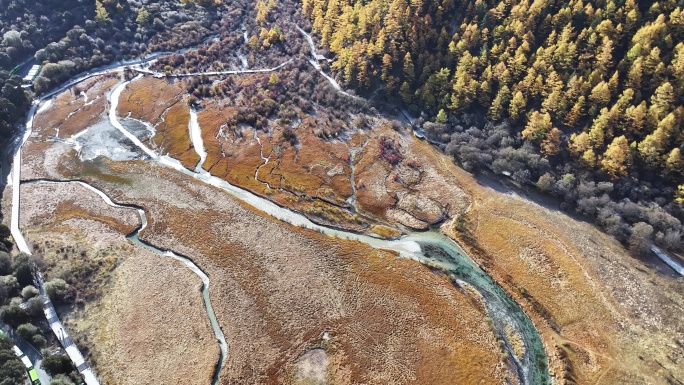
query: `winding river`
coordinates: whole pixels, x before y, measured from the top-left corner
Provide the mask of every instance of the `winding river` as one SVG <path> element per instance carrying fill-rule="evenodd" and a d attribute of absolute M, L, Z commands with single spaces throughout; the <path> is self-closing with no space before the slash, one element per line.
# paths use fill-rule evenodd
<path fill-rule="evenodd" d="M 418 261 L 429 267 L 440 270 L 449 276 L 456 285 L 469 286 L 478 292 L 485 303 L 496 336 L 504 342 L 504 347 L 511 359 L 521 383 L 533 385 L 550 383 L 547 359 L 539 333 L 530 319 L 516 302 L 490 277 L 452 240 L 435 231 L 414 233 L 395 240 L 387 240 L 327 227 L 311 222 L 308 218 L 227 182 L 201 169 L 201 160 L 194 170 L 187 169 L 177 160 L 157 153 L 150 149 L 120 123 L 116 112 L 120 95 L 129 81 L 118 84 L 110 96 L 109 122 L 115 127 L 147 156 L 149 160 L 174 169 L 220 189 L 234 197 L 260 210 L 275 219 L 296 226 L 313 230 L 330 236 L 362 242 L 373 247 L 396 251 L 403 257 Z M 129 238 L 132 242 L 158 254 L 173 258 L 182 262 L 202 279 L 203 285 L 202 293 L 210 322 L 221 348 L 221 356 L 217 365 L 213 383 L 217 382 L 222 364 L 228 353 L 228 346 L 212 309 L 208 294 L 209 278 L 189 258 L 158 248 L 139 239 L 138 234 L 147 224 L 144 210 L 136 206 L 119 205 L 111 201 L 105 193 L 83 182 L 78 181 L 97 193 L 110 205 L 138 209 L 142 224 Z M 202 160 L 206 155 L 201 139 L 201 130 L 193 111 L 189 125 L 191 139 Z M 13 203 L 12 230 L 18 245 L 23 241 L 18 225 L 19 203 L 18 189 L 14 188 L 17 192 Z M 14 167 L 17 171 L 21 165 L 20 148 L 30 134 L 32 122 L 37 106 L 33 107 L 27 119 L 27 130 L 16 150 Z M 509 341 L 510 329 L 519 336 L 524 346 L 522 354 L 516 355 L 513 342 Z M 18 171 L 13 177 L 16 187 L 19 182 Z M 124 66 L 112 70 L 122 70 Z M 48 98 L 57 93 L 53 92 Z"/>
<path fill-rule="evenodd" d="M 218 376 L 228 352 L 228 346 L 223 333 L 219 325 L 214 312 L 209 295 L 209 288 L 210 280 L 206 273 L 199 268 L 190 258 L 176 253 L 170 250 L 161 249 L 139 238 L 139 233 L 145 229 L 148 225 L 147 216 L 143 208 L 135 205 L 115 203 L 106 193 L 82 180 L 66 180 L 58 181 L 46 179 L 38 179 L 34 180 L 24 181 L 21 184 L 49 183 L 57 184 L 60 183 L 76 183 L 99 195 L 108 206 L 119 208 L 132 209 L 136 210 L 140 218 L 141 224 L 131 233 L 127 237 L 133 244 L 137 245 L 157 254 L 174 259 L 181 262 L 201 279 L 202 283 L 201 291 L 205 308 L 213 331 L 217 340 L 219 341 L 220 352 L 220 356 L 216 366 L 212 383 L 215 384 L 218 382 Z"/>

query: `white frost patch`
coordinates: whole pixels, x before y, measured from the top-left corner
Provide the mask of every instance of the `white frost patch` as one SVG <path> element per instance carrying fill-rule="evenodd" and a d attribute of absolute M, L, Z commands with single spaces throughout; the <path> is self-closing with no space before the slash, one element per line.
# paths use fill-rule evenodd
<path fill-rule="evenodd" d="M 123 90 L 131 81 L 127 81 L 122 83 L 115 88 L 111 95 L 109 114 L 110 123 L 122 133 L 126 137 L 133 142 L 136 146 L 142 150 L 150 157 L 154 159 L 158 159 L 158 155 L 153 151 L 142 143 L 137 137 L 124 128 L 118 120 L 116 113 L 120 96 Z M 133 79 L 135 80 L 141 76 L 141 75 Z"/>
<path fill-rule="evenodd" d="M 196 166 L 195 171 L 198 172 L 202 172 L 202 166 L 207 156 L 206 150 L 205 150 L 201 133 L 201 129 L 198 122 L 198 118 L 196 110 L 190 107 L 189 133 L 191 141 L 196 152 L 199 155 L 200 159 Z"/>
<path fill-rule="evenodd" d="M 244 22 L 241 26 L 243 33 L 243 35 L 244 43 L 247 44 L 249 40 L 249 38 L 247 30 L 245 25 Z"/>
<path fill-rule="evenodd" d="M 328 365 L 330 361 L 328 356 L 323 349 L 318 348 L 316 349 L 312 349 L 303 354 L 297 361 L 297 365 L 298 369 L 296 375 L 296 379 L 308 384 L 317 385 L 322 385 L 327 384 Z"/>
<path fill-rule="evenodd" d="M 247 58 L 242 54 L 238 54 L 238 56 L 241 62 L 244 69 L 247 69 L 249 65 L 248 62 Z"/>
<path fill-rule="evenodd" d="M 39 109 L 36 112 L 36 114 L 39 114 L 43 112 L 52 106 L 53 102 L 53 99 L 49 98 L 51 99 L 46 100 L 41 104 Z"/>

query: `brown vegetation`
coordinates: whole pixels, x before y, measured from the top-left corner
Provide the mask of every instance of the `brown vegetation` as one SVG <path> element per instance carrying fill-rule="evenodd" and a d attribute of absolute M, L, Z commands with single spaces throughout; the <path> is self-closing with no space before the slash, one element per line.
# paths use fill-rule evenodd
<path fill-rule="evenodd" d="M 38 128 L 35 134 L 38 138 L 45 139 L 50 136 L 57 136 L 61 138 L 68 138 L 79 132 L 100 121 L 107 105 L 105 95 L 119 80 L 117 75 L 113 74 L 94 77 L 68 89 L 57 95 L 52 105 L 34 118 L 34 127 Z"/>
<path fill-rule="evenodd" d="M 151 139 L 152 144 L 159 149 L 162 153 L 178 159 L 185 167 L 193 169 L 199 160 L 198 156 L 190 140 L 188 125 L 190 117 L 189 108 L 185 100 L 184 91 L 175 83 L 166 80 L 144 77 L 131 82 L 122 93 L 120 99 L 117 112 L 119 116 L 124 117 L 129 116 L 153 124 L 156 133 Z"/>
<path fill-rule="evenodd" d="M 473 204 L 465 214 L 457 217 L 442 228 L 463 246 L 475 260 L 521 304 L 540 330 L 555 373 L 560 377 L 580 383 L 658 383 L 661 377 L 677 378 L 683 374 L 671 357 L 673 352 L 659 344 L 681 340 L 681 332 L 677 328 L 684 298 L 681 294 L 681 284 L 659 274 L 627 254 L 617 242 L 590 225 L 576 221 L 561 213 L 549 210 L 517 197 L 504 195 L 475 183 L 474 179 L 443 156 L 436 153 L 425 142 L 416 142 L 413 148 L 425 161 L 434 165 L 438 171 L 471 197 Z"/>
<path fill-rule="evenodd" d="M 440 222 L 445 218 L 463 212 L 469 204 L 469 197 L 447 178 L 438 173 L 433 163 L 426 161 L 421 153 L 416 153 L 413 144 L 415 140 L 410 134 L 395 132 L 385 124 L 380 124 L 372 132 L 368 141 L 359 157 L 355 169 L 358 209 L 364 212 L 368 212 L 391 223 L 399 223 L 412 228 L 425 229 L 428 225 Z M 397 162 L 394 164 L 380 153 L 391 143 L 396 148 L 390 152 L 396 155 Z"/>
<path fill-rule="evenodd" d="M 170 187 L 173 191 L 186 190 L 212 209 L 199 212 L 191 229 L 181 220 L 189 211 L 161 203 L 152 212 L 160 212 L 144 237 L 169 246 L 187 247 L 208 270 L 217 287 L 212 295 L 232 346 L 231 362 L 224 375 L 224 381 L 281 383 L 283 364 L 290 362 L 327 329 L 333 336 L 332 352 L 349 373 L 349 382 L 394 383 L 434 383 L 430 377 L 442 365 L 450 365 L 449 375 L 440 376 L 444 383 L 462 382 L 469 378 L 481 378 L 482 371 L 471 362 L 479 362 L 491 372 L 498 364 L 498 354 L 491 354 L 494 340 L 484 321 L 484 314 L 472 308 L 466 295 L 459 293 L 445 278 L 437 279 L 425 268 L 411 261 L 403 260 L 352 242 L 341 242 L 296 229 L 288 229 L 236 206 L 215 190 L 185 182 L 180 186 Z M 256 376 L 245 367 L 252 367 L 264 376 Z M 468 350 L 470 357 L 456 354 Z M 228 298 L 215 293 L 232 293 Z M 238 224 L 246 222 L 252 224 L 244 228 Z M 218 245 L 209 239 L 221 239 Z M 256 237 L 255 230 L 265 235 Z"/>
<path fill-rule="evenodd" d="M 182 264 L 132 245 L 124 236 L 140 224 L 135 210 L 109 207 L 96 195 L 77 184 L 39 184 L 22 185 L 22 228 L 35 253 L 44 256 L 46 263 L 46 277 L 71 277 L 69 284 L 77 290 L 77 307 L 64 318 L 66 326 L 82 349 L 88 353 L 87 358 L 104 384 L 138 384 L 148 382 L 150 373 L 155 373 L 155 383 L 176 384 L 181 377 L 187 384 L 205 384 L 209 382 L 217 359 L 218 349 L 208 322 L 199 290 L 200 279 Z"/>
<path fill-rule="evenodd" d="M 316 222 L 335 225 L 358 231 L 366 230 L 369 226 L 364 220 L 353 214 L 347 209 L 345 201 L 351 194 L 350 170 L 347 162 L 348 152 L 341 142 L 331 143 L 314 136 L 311 131 L 302 129 L 297 131 L 303 143 L 296 148 L 283 138 L 284 127 L 278 126 L 270 128 L 268 133 L 257 131 L 258 141 L 254 138 L 255 132 L 253 128 L 243 125 L 231 130 L 225 122 L 234 121 L 237 111 L 233 108 L 215 104 L 206 103 L 206 107 L 197 114 L 207 155 L 203 168 L 216 176 L 236 185 L 268 198 L 279 204 L 290 207 L 303 213 Z M 270 158 L 267 164 L 261 157 Z"/>
<path fill-rule="evenodd" d="M 229 182 L 259 193 L 260 195 L 264 195 L 266 191 L 266 186 L 253 178 L 257 169 L 264 161 L 260 158 L 261 150 L 258 142 L 254 138 L 254 130 L 248 128 L 239 132 L 227 130 L 224 123 L 235 117 L 235 112 L 233 108 L 216 105 L 210 105 L 198 113 L 198 122 L 201 128 L 203 141 L 207 155 L 203 168 L 211 173 Z M 269 152 L 264 152 L 267 157 Z M 264 137 L 266 143 L 268 138 Z"/>
<path fill-rule="evenodd" d="M 219 108 L 206 105 L 199 118 L 209 156 L 206 165 L 213 173 L 282 204 L 305 212 L 320 203 L 337 208 L 322 199 L 321 190 L 336 185 L 326 172 L 309 174 L 310 166 L 340 165 L 348 185 L 353 168 L 357 210 L 378 220 L 421 228 L 445 218 L 451 219 L 441 228 L 456 240 L 525 309 L 541 332 L 555 378 L 571 383 L 658 383 L 682 377 L 677 343 L 684 340 L 680 326 L 684 301 L 681 282 L 657 274 L 642 262 L 627 255 L 619 244 L 593 227 L 511 195 L 505 195 L 484 187 L 425 142 L 380 121 L 372 132 L 359 131 L 347 141 L 339 139 L 319 143 L 306 127 L 286 132 L 287 125 L 266 124 L 258 133 L 265 156 L 272 155 L 268 165 L 260 168 L 258 181 L 253 176 L 263 161 L 252 127 L 228 124 L 237 113 L 229 104 Z M 221 381 L 280 383 L 292 378 L 297 358 L 312 347 L 323 347 L 330 358 L 329 370 L 339 382 L 404 383 L 472 382 L 505 377 L 505 369 L 498 362 L 498 348 L 472 295 L 466 295 L 420 265 L 355 243 L 335 240 L 279 224 L 256 214 L 223 193 L 173 171 L 151 163 L 98 161 L 82 164 L 59 143 L 29 145 L 26 156 L 41 172 L 88 178 L 120 200 L 138 203 L 149 209 L 151 224 L 142 237 L 190 256 L 212 277 L 212 301 L 232 347 Z M 280 189 L 268 189 L 264 182 L 278 182 Z M 331 195 L 331 202 L 349 195 L 343 189 L 340 196 Z M 345 222 L 329 212 L 326 220 Z M 48 149 L 57 159 L 44 158 Z M 332 342 L 322 342 L 326 330 Z M 320 145 L 330 150 L 314 152 Z"/>
<path fill-rule="evenodd" d="M 341 241 L 280 224 L 253 212 L 223 193 L 169 169 L 143 162 L 119 162 L 110 164 L 108 172 L 115 175 L 103 180 L 94 176 L 88 177 L 118 199 L 142 204 L 150 210 L 150 226 L 142 235 L 146 240 L 191 256 L 210 276 L 212 302 L 230 345 L 230 352 L 222 377 L 222 383 L 282 383 L 289 378 L 287 368 L 313 344 L 321 344 L 321 333 L 328 331 L 331 341 L 324 347 L 332 359 L 331 370 L 337 383 L 455 383 L 489 381 L 506 376 L 506 368 L 500 364 L 497 345 L 480 306 L 473 306 L 471 293 L 458 291 L 445 277 L 439 276 L 417 263 L 352 242 Z M 113 182 L 124 177 L 136 180 L 131 185 Z M 112 291 L 112 296 L 118 298 L 126 290 L 122 287 Z M 103 315 L 115 309 L 103 308 Z"/>
<path fill-rule="evenodd" d="M 283 131 L 273 133 L 272 140 L 273 161 L 263 167 L 260 171 L 260 178 L 273 186 L 298 194 L 305 194 L 338 205 L 343 204 L 352 194 L 351 184 L 349 179 L 350 169 L 348 162 L 349 152 L 340 142 L 330 142 L 313 135 L 312 131 L 300 128 L 297 132 L 298 147 L 296 148 L 289 144 L 283 137 Z"/>

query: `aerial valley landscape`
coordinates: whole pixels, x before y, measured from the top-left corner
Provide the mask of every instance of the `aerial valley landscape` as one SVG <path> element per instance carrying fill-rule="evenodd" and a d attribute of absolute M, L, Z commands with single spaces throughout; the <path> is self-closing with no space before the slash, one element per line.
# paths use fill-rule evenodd
<path fill-rule="evenodd" d="M 0 183 L 0 385 L 23 384 L 283 384 L 302 385 L 383 384 L 684 384 L 684 3 L 675 1 L 425 0 L 0 0 Z"/>

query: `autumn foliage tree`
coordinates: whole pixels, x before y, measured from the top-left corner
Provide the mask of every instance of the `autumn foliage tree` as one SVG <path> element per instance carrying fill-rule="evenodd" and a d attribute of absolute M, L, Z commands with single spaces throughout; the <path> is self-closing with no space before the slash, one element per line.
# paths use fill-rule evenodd
<path fill-rule="evenodd" d="M 590 149 L 611 177 L 623 176 L 643 163 L 669 174 L 667 155 L 682 142 L 674 140 L 682 130 L 684 91 L 684 35 L 682 6 L 671 0 L 646 7 L 631 0 L 620 2 L 608 1 L 597 4 L 574 0 L 564 3 L 553 1 L 492 1 L 458 2 L 443 0 L 433 2 L 398 0 L 371 0 L 354 4 L 335 0 L 303 0 L 303 12 L 312 20 L 313 30 L 337 56 L 332 68 L 345 74 L 344 81 L 365 90 L 371 82 L 384 83 L 386 92 L 410 106 L 417 105 L 436 116 L 439 111 L 454 115 L 480 110 L 492 121 L 508 120 L 517 124 L 523 137 L 534 140 L 543 154 L 552 155 L 569 148 L 571 136 L 589 128 L 591 147 L 569 153 L 585 164 Z M 637 158 L 616 168 L 616 146 L 624 144 L 623 135 L 629 144 L 636 142 Z M 553 126 L 559 131 L 547 137 Z"/>
<path fill-rule="evenodd" d="M 684 135 L 684 5 L 673 0 L 657 2 L 567 0 L 466 1 L 372 0 L 351 3 L 338 0 L 303 0 L 303 13 L 312 21 L 313 31 L 336 56 L 332 69 L 342 74 L 364 73 L 363 77 L 343 76 L 348 87 L 384 93 L 415 113 L 426 112 L 429 123 L 425 131 L 451 143 L 445 148 L 467 168 L 478 167 L 510 172 L 521 180 L 537 181 L 545 174 L 546 191 L 564 197 L 566 207 L 579 203 L 578 183 L 566 183 L 565 175 L 577 175 L 594 183 L 619 183 L 626 186 L 611 192 L 611 198 L 657 203 L 670 214 L 684 220 L 684 213 L 676 203 L 681 201 L 682 156 Z M 628 235 L 615 208 L 603 211 L 598 223 L 625 240 Z M 659 229 L 653 218 L 654 240 L 676 239 L 682 223 Z M 586 198 L 580 211 L 598 216 L 596 208 L 588 209 Z M 548 160 L 555 170 L 551 171 L 534 157 Z M 553 177 L 560 185 L 546 186 Z M 638 218 L 630 216 L 630 227 Z"/>

